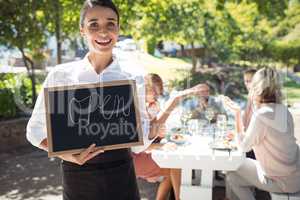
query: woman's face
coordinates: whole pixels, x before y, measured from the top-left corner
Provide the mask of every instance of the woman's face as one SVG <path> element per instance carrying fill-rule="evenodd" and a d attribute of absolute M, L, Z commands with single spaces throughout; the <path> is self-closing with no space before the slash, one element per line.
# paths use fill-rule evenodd
<path fill-rule="evenodd" d="M 84 19 L 84 24 L 80 30 L 81 34 L 86 40 L 90 49 L 88 50 L 98 53 L 111 53 L 113 48 L 116 43 L 118 39 L 119 29 L 118 18 L 116 13 L 112 9 L 100 6 L 96 6 L 88 9 Z"/>
<path fill-rule="evenodd" d="M 154 88 L 147 88 L 146 91 L 146 102 L 148 103 L 152 103 L 156 101 L 156 97 L 155 92 L 153 89 Z"/>
<path fill-rule="evenodd" d="M 251 84 L 253 76 L 254 75 L 249 74 L 245 74 L 244 77 L 244 83 L 246 87 L 246 88 L 248 91 L 249 92 L 251 88 Z"/>
<path fill-rule="evenodd" d="M 146 101 L 149 103 L 157 101 L 157 100 L 159 97 L 163 92 L 162 88 L 159 85 L 155 84 L 151 86 L 149 86 L 147 87 L 146 92 Z"/>

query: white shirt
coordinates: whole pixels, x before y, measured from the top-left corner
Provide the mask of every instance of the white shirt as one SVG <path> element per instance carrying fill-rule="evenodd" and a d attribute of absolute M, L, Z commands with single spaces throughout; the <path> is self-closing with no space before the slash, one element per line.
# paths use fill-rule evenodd
<path fill-rule="evenodd" d="M 43 88 L 46 87 L 63 86 L 104 82 L 118 80 L 135 80 L 137 84 L 137 91 L 142 125 L 144 146 L 140 146 L 132 147 L 132 152 L 139 153 L 146 149 L 152 142 L 154 140 L 149 140 L 148 138 L 150 127 L 149 119 L 147 117 L 145 103 L 145 95 L 144 78 L 141 76 L 134 76 L 131 74 L 126 73 L 122 71 L 120 65 L 115 57 L 110 65 L 99 74 L 97 74 L 90 62 L 87 54 L 84 59 L 78 61 L 57 65 L 48 75 L 45 80 L 43 84 Z M 29 142 L 38 147 L 43 140 L 47 138 L 46 119 L 45 108 L 44 93 L 43 89 L 42 89 L 38 97 L 33 111 L 30 119 L 27 126 L 27 131 L 26 136 Z M 123 69 L 126 66 L 122 66 Z"/>

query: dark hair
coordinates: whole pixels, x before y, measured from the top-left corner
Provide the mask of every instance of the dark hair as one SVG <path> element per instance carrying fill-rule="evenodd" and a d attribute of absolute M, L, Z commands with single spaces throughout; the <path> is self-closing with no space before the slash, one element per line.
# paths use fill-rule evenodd
<path fill-rule="evenodd" d="M 83 27 L 84 23 L 84 21 L 87 11 L 91 8 L 96 7 L 94 6 L 99 6 L 108 8 L 112 9 L 117 15 L 118 24 L 120 19 L 120 18 L 118 9 L 112 1 L 113 0 L 86 0 L 83 5 L 81 9 L 80 16 L 80 27 Z"/>
<path fill-rule="evenodd" d="M 248 69 L 244 71 L 244 75 L 252 75 L 252 76 L 258 71 L 255 69 Z"/>

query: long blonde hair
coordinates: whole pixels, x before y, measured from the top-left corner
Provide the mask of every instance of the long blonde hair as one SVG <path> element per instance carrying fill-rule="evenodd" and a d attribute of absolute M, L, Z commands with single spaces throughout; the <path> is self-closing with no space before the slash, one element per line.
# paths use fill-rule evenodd
<path fill-rule="evenodd" d="M 282 101 L 282 94 L 281 90 L 282 84 L 280 77 L 280 76 L 276 70 L 271 68 L 262 68 L 256 72 L 252 80 L 251 85 L 250 93 L 251 97 L 258 96 L 260 100 L 258 101 L 261 103 L 281 103 Z"/>

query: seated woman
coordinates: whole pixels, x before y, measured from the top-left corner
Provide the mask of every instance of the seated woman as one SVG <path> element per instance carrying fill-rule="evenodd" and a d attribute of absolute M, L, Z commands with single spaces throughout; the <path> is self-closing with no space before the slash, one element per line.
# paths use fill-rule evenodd
<path fill-rule="evenodd" d="M 294 132 L 293 119 L 286 106 L 281 103 L 281 88 L 279 75 L 275 70 L 268 68 L 263 68 L 256 72 L 253 78 L 251 87 L 250 94 L 254 109 L 253 114 L 246 132 L 244 132 L 241 116 L 241 111 L 239 106 L 226 97 L 223 100 L 226 106 L 234 112 L 236 120 L 236 127 L 237 133 L 236 137 L 240 149 L 245 152 L 253 148 L 257 160 L 246 158 L 245 162 L 240 166 L 238 170 L 227 174 L 226 191 L 227 198 L 232 200 L 237 198 L 241 200 L 255 200 L 254 196 L 250 189 L 252 185 L 258 188 L 269 192 L 284 193 L 294 193 L 300 191 L 300 162 L 299 147 L 294 136 Z"/>
<path fill-rule="evenodd" d="M 156 148 L 162 145 L 153 143 L 145 152 L 133 155 L 136 173 L 137 177 L 144 179 L 150 182 L 156 182 L 161 181 L 157 192 L 156 199 L 159 200 L 163 200 L 167 199 L 167 197 L 172 187 L 173 187 L 175 199 L 178 200 L 179 196 L 181 180 L 181 174 L 179 169 L 163 169 L 158 166 L 153 160 L 151 156 L 151 150 Z M 200 95 L 204 93 L 204 89 L 207 85 L 199 85 L 191 89 L 186 90 L 181 92 L 176 96 L 167 101 L 163 110 L 161 111 L 160 107 L 157 100 L 159 96 L 163 93 L 163 83 L 161 78 L 156 74 L 149 74 L 145 77 L 146 93 L 146 99 L 147 109 L 149 116 L 150 120 L 156 119 L 161 122 L 161 127 L 158 127 L 157 132 L 158 138 L 157 142 L 164 137 L 164 123 L 172 111 L 176 106 L 180 100 L 189 95 L 199 93 Z M 176 148 L 176 146 L 171 144 L 167 144 L 162 148 Z"/>

